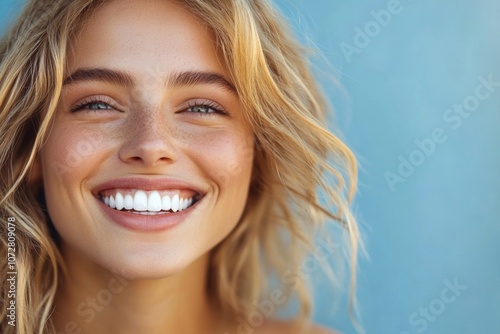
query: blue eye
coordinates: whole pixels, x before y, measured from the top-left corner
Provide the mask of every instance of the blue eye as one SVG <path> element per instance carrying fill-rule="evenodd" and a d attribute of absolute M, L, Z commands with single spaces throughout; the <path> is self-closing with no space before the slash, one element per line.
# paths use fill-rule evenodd
<path fill-rule="evenodd" d="M 215 114 L 228 115 L 228 112 L 225 111 L 224 108 L 212 101 L 195 101 L 191 103 L 190 103 L 186 111 L 193 113 L 202 114 Z"/>
<path fill-rule="evenodd" d="M 192 112 L 203 113 L 210 113 L 217 112 L 216 110 L 208 106 L 204 105 L 196 105 L 198 106 L 194 106 L 187 109 Z"/>
<path fill-rule="evenodd" d="M 94 103 L 89 103 L 83 106 L 84 109 L 95 110 L 105 110 L 113 108 L 109 105 L 103 102 L 92 102 Z"/>
<path fill-rule="evenodd" d="M 111 101 L 104 101 L 104 99 L 100 97 L 91 97 L 93 98 L 85 99 L 77 103 L 76 105 L 71 108 L 71 112 L 86 111 L 92 111 L 97 112 L 101 111 L 114 110 L 116 109 Z"/>

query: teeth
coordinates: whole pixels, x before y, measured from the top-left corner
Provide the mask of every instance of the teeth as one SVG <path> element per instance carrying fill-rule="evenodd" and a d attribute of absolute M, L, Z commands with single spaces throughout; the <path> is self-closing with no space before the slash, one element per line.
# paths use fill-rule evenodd
<path fill-rule="evenodd" d="M 146 215 L 163 214 L 167 213 L 167 211 L 176 212 L 184 210 L 190 207 L 193 203 L 193 197 L 189 198 L 183 198 L 176 194 L 172 196 L 166 195 L 161 196 L 159 191 L 153 191 L 148 194 L 142 190 L 137 190 L 134 194 L 128 193 L 124 195 L 119 190 L 112 196 L 102 196 L 102 202 L 109 207 L 118 210 L 126 210 L 133 213 Z"/>
<path fill-rule="evenodd" d="M 126 194 L 124 198 L 124 208 L 127 210 L 132 210 L 134 206 L 134 199 L 131 194 Z"/>
<path fill-rule="evenodd" d="M 109 207 L 114 209 L 115 207 L 115 201 L 113 196 L 111 196 L 109 200 Z"/>
<path fill-rule="evenodd" d="M 179 209 L 179 197 L 177 194 L 173 196 L 171 204 L 171 209 L 173 212 L 177 212 Z"/>
<path fill-rule="evenodd" d="M 149 194 L 147 206 L 147 211 L 157 212 L 162 210 L 162 200 L 158 192 L 157 191 L 153 191 L 153 192 Z"/>
<path fill-rule="evenodd" d="M 171 201 L 169 196 L 167 195 L 166 195 L 162 197 L 162 210 L 167 211 L 171 209 Z"/>
<path fill-rule="evenodd" d="M 134 196 L 134 205 L 133 209 L 136 211 L 147 211 L 147 207 L 148 205 L 147 203 L 148 199 L 146 193 L 143 191 L 140 190 L 136 192 Z"/>
<path fill-rule="evenodd" d="M 115 200 L 116 210 L 120 210 L 123 209 L 124 205 L 124 199 L 121 193 L 118 192 L 115 197 Z"/>

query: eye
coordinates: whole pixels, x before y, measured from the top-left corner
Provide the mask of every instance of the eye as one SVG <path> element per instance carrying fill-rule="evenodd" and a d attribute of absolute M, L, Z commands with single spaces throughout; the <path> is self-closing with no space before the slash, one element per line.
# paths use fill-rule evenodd
<path fill-rule="evenodd" d="M 103 97 L 92 97 L 83 100 L 77 103 L 71 108 L 71 112 L 75 112 L 87 110 L 96 112 L 109 110 L 113 110 L 118 109 L 114 105 L 111 99 Z"/>
<path fill-rule="evenodd" d="M 92 102 L 94 103 L 90 103 L 84 106 L 86 109 L 93 110 L 102 110 L 111 109 L 111 106 L 103 102 Z"/>
<path fill-rule="evenodd" d="M 192 112 L 203 113 L 208 113 L 217 112 L 217 111 L 210 107 L 206 105 L 196 105 L 198 106 L 194 106 L 187 109 Z"/>
<path fill-rule="evenodd" d="M 212 101 L 204 101 L 196 100 L 188 104 L 188 108 L 185 110 L 188 112 L 200 114 L 217 114 L 228 115 L 228 112 L 225 111 L 223 107 Z"/>

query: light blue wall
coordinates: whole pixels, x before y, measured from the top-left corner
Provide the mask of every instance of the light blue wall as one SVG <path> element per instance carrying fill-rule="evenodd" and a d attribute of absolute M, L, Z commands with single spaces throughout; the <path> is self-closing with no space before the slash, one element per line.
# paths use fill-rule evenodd
<path fill-rule="evenodd" d="M 500 333 L 500 265 L 498 259 L 500 252 L 500 156 L 498 148 L 500 141 L 500 86 L 477 106 L 470 104 L 470 117 L 452 119 L 449 110 L 456 104 L 473 103 L 480 77 L 500 82 L 500 2 L 492 0 L 403 0 L 394 8 L 386 0 L 276 0 L 298 33 L 303 36 L 306 43 L 315 43 L 336 70 L 335 74 L 347 91 L 349 98 L 324 79 L 325 89 L 337 109 L 337 123 L 361 161 L 362 167 L 356 207 L 372 261 L 362 261 L 359 276 L 359 300 L 366 332 L 375 334 L 452 333 Z M 348 333 L 354 333 L 346 312 L 341 310 L 335 317 L 327 313 L 334 298 L 322 285 L 317 285 L 315 317 L 317 321 Z M 386 179 L 387 172 L 398 173 L 399 161 L 411 157 L 418 165 L 391 188 Z M 0 4 L 0 23 L 3 28 L 9 23 L 20 1 L 2 0 Z M 417 142 L 432 138 L 432 132 L 440 134 L 433 150 L 420 165 Z M 378 31 L 371 12 L 389 9 L 393 9 L 392 20 Z M 354 41 L 357 27 L 364 29 L 367 25 L 374 30 L 366 46 Z M 455 281 L 466 288 L 454 294 L 444 289 Z M 340 46 L 348 44 L 359 52 L 347 57 Z M 318 61 L 318 67 L 326 69 L 325 61 Z M 481 89 L 478 94 L 483 95 L 488 91 Z M 429 309 L 427 321 L 424 308 Z"/>
<path fill-rule="evenodd" d="M 362 261 L 359 279 L 359 294 L 364 326 L 368 333 L 381 334 L 426 333 L 500 333 L 500 162 L 500 2 L 493 0 L 401 0 L 385 28 L 374 23 L 373 11 L 387 10 L 392 2 L 385 0 L 276 0 L 300 35 L 306 34 L 323 52 L 329 63 L 337 69 L 337 76 L 351 98 L 344 98 L 331 83 L 326 90 L 337 108 L 338 123 L 348 142 L 358 155 L 362 165 L 357 206 L 372 261 Z M 410 154 L 418 166 L 391 189 L 385 177 L 386 172 L 398 173 L 399 157 L 409 159 Z M 345 313 L 328 318 L 323 309 L 317 308 L 315 319 L 353 334 Z M 480 85 L 479 76 L 486 79 L 490 76 L 499 83 L 492 94 L 480 101 L 478 106 L 474 105 L 476 87 Z M 435 149 L 421 163 L 415 142 L 431 138 L 434 130 L 439 134 Z M 455 299 L 451 293 L 441 296 L 447 281 L 453 283 L 455 279 L 466 288 Z M 470 116 L 451 119 L 450 107 L 469 102 Z M 368 25 L 372 36 L 366 46 L 359 40 L 355 44 L 356 28 L 364 29 Z M 331 296 L 322 295 L 319 288 L 319 302 L 326 306 Z M 347 44 L 357 48 L 357 53 L 342 52 Z M 431 308 L 427 320 L 424 314 L 424 307 Z"/>
<path fill-rule="evenodd" d="M 0 0 L 0 32 L 4 32 L 6 27 L 12 22 L 14 21 L 21 8 L 24 1 L 16 0 Z"/>

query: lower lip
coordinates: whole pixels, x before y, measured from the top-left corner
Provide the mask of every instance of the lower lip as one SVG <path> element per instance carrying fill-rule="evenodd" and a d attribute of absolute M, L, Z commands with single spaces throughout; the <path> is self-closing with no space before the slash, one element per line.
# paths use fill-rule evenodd
<path fill-rule="evenodd" d="M 119 225 L 133 231 L 149 232 L 162 231 L 175 227 L 184 221 L 187 216 L 191 213 L 193 209 L 201 200 L 197 202 L 188 208 L 178 212 L 153 215 L 147 215 L 137 214 L 125 211 L 119 211 L 111 208 L 104 204 L 103 202 L 96 198 L 105 214 L 114 222 Z"/>

